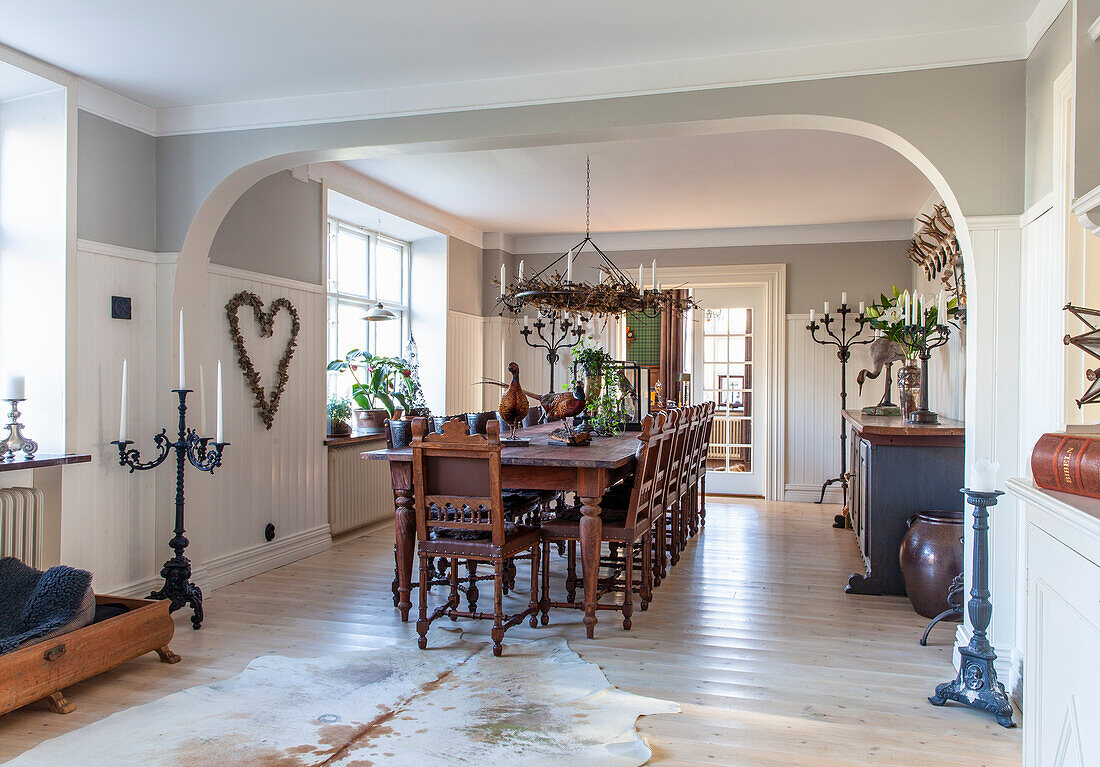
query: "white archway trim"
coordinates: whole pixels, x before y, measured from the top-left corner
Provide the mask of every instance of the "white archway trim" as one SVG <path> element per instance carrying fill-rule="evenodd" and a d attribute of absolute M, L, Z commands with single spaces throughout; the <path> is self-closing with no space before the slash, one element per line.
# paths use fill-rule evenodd
<path fill-rule="evenodd" d="M 761 286 L 765 290 L 769 325 L 766 341 L 767 351 L 766 372 L 769 384 L 769 395 L 765 410 L 766 457 L 765 496 L 767 500 L 782 500 L 785 486 L 786 382 L 786 315 L 787 303 L 786 264 L 696 266 L 688 267 L 661 267 L 662 282 L 684 288 L 743 286 Z"/>

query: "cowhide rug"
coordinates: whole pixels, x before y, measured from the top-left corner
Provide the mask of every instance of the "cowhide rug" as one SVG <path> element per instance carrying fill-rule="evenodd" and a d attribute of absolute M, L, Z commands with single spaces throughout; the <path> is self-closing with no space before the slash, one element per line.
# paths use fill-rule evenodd
<path fill-rule="evenodd" d="M 255 658 L 241 674 L 226 680 L 188 689 L 120 713 L 44 743 L 7 763 L 7 767 L 79 764 L 83 767 L 196 767 L 204 764 L 219 767 L 382 767 L 388 765 L 571 765 L 640 766 L 652 755 L 634 727 L 640 715 L 680 712 L 676 703 L 630 694 L 611 686 L 600 669 L 571 651 L 563 638 L 507 639 L 503 658 L 493 658 L 491 644 L 453 629 L 434 629 L 426 652 L 404 643 L 373 650 L 302 659 L 271 655 Z"/>

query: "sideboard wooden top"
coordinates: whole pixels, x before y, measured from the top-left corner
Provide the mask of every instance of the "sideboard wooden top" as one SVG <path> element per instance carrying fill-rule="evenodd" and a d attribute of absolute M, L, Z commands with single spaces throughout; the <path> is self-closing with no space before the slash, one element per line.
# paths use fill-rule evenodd
<path fill-rule="evenodd" d="M 79 463 L 91 462 L 91 455 L 85 454 L 70 454 L 66 455 L 40 454 L 29 460 L 18 456 L 10 460 L 0 461 L 0 472 L 14 471 L 30 469 L 35 469 Z"/>
<path fill-rule="evenodd" d="M 843 417 L 863 435 L 876 435 L 900 437 L 961 437 L 965 434 L 963 422 L 941 417 L 938 424 L 922 425 L 910 424 L 899 416 L 865 416 L 858 410 L 844 410 Z"/>

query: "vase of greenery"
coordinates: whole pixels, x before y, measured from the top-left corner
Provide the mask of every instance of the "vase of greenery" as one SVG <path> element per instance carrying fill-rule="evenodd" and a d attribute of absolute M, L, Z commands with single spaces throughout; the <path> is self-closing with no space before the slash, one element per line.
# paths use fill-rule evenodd
<path fill-rule="evenodd" d="M 328 428 L 328 436 L 348 436 L 351 432 L 350 421 L 352 417 L 351 399 L 334 395 L 330 395 L 327 404 Z"/>
<path fill-rule="evenodd" d="M 605 368 L 614 362 L 609 354 L 587 337 L 583 337 L 571 351 L 573 361 L 584 375 L 586 399 L 594 403 L 600 395 Z"/>
<path fill-rule="evenodd" d="M 394 419 L 398 409 L 410 412 L 410 403 L 415 400 L 417 392 L 408 363 L 403 358 L 378 356 L 362 350 L 355 349 L 348 352 L 344 358 L 331 361 L 327 366 L 328 371 L 337 373 L 348 372 L 352 376 L 351 397 L 360 408 L 355 414 L 357 427 L 380 429 L 387 418 Z"/>

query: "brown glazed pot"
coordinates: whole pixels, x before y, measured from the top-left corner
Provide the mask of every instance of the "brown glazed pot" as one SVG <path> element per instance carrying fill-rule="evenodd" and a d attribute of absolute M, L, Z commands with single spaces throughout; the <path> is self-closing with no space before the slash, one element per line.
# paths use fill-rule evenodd
<path fill-rule="evenodd" d="M 918 514 L 909 520 L 909 528 L 900 548 L 899 561 L 907 593 L 916 612 L 925 617 L 932 618 L 949 608 L 947 597 L 953 578 L 963 571 L 964 560 L 963 547 L 963 511 L 926 511 Z"/>
<path fill-rule="evenodd" d="M 361 430 L 381 430 L 385 421 L 389 416 L 388 412 L 384 409 L 372 409 L 366 410 L 358 409 L 354 411 L 356 422 L 356 427 Z"/>

